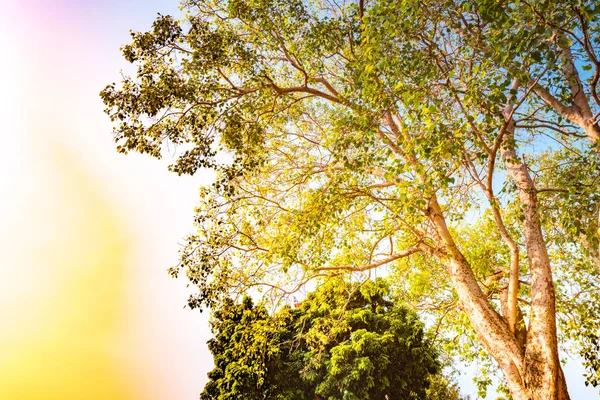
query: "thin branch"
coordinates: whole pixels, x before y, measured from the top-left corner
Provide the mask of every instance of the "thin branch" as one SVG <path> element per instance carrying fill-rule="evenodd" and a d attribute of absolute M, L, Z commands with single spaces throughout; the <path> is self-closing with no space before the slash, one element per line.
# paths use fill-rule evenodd
<path fill-rule="evenodd" d="M 416 245 L 392 255 L 392 256 L 383 259 L 366 265 L 355 267 L 351 266 L 323 267 L 316 269 L 319 271 L 339 271 L 356 272 L 360 272 L 370 270 L 389 263 L 399 259 L 407 257 L 415 253 L 423 251 L 422 243 L 415 244 Z"/>

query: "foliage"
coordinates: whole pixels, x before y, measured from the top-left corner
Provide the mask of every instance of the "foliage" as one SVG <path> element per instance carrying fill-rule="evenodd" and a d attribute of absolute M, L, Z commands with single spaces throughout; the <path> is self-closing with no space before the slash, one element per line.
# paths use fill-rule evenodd
<path fill-rule="evenodd" d="M 469 400 L 471 397 L 461 397 L 460 392 L 457 386 L 453 383 L 446 377 L 442 375 L 434 375 L 430 381 L 430 386 L 427 390 L 427 400 L 462 400 L 460 399 Z"/>
<path fill-rule="evenodd" d="M 245 297 L 239 305 L 228 299 L 213 313 L 211 324 L 213 333 L 215 337 L 208 342 L 209 349 L 212 354 L 215 367 L 208 375 L 209 379 L 200 398 L 205 399 L 303 399 L 304 393 L 309 388 L 302 385 L 299 374 L 302 363 L 301 354 L 289 354 L 290 345 L 295 339 L 295 332 L 289 329 L 290 315 L 283 312 L 276 318 L 271 317 L 263 306 L 255 306 L 249 297 Z"/>
<path fill-rule="evenodd" d="M 595 282 L 600 266 L 598 123 L 600 104 L 596 88 L 599 80 L 600 6 L 593 1 L 391 0 L 358 1 L 300 0 L 185 0 L 183 20 L 159 15 L 149 33 L 132 32 L 132 43 L 123 47 L 124 58 L 137 66 L 137 75 L 106 87 L 101 94 L 115 127 L 115 139 L 120 152 L 136 151 L 160 157 L 167 146 L 176 146 L 179 154 L 170 168 L 180 174 L 191 174 L 205 167 L 217 170 L 217 181 L 202 190 L 196 218 L 198 231 L 189 237 L 173 276 L 183 271 L 199 291 L 189 300 L 192 307 L 220 306 L 228 297 L 257 289 L 274 302 L 303 288 L 308 282 L 345 276 L 360 281 L 378 268 L 390 268 L 406 300 L 435 321 L 437 338 L 449 353 L 502 369 L 514 398 L 554 398 L 542 388 L 561 388 L 551 381 L 559 375 L 557 341 L 567 350 L 577 352 L 587 360 L 589 382 L 596 385 L 600 372 L 597 354 L 600 314 L 587 305 L 600 303 L 600 290 Z"/>
<path fill-rule="evenodd" d="M 286 306 L 270 317 L 263 305 L 254 305 L 248 296 L 239 305 L 228 299 L 213 314 L 212 327 L 215 337 L 208 342 L 215 361 L 215 369 L 209 373 L 210 380 L 201 396 L 202 399 L 312 399 L 316 397 L 324 399 L 424 399 L 427 391 L 438 396 L 444 393 L 456 393 L 452 386 L 439 376 L 440 368 L 436 352 L 424 335 L 423 325 L 414 313 L 390 301 L 388 285 L 380 279 L 359 285 L 345 283 L 340 280 L 330 281 L 309 294 L 306 299 L 293 308 Z M 436 384 L 428 390 L 431 378 Z"/>

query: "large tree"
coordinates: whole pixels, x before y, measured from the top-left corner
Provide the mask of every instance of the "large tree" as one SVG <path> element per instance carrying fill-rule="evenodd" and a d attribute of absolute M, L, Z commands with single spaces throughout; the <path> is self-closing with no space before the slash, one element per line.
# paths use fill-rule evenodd
<path fill-rule="evenodd" d="M 393 301 L 387 284 L 382 279 L 351 284 L 339 279 L 325 283 L 294 307 L 286 306 L 271 316 L 264 305 L 256 305 L 246 296 L 240 304 L 228 299 L 213 312 L 211 325 L 215 337 L 208 342 L 215 362 L 215 369 L 209 373 L 209 381 L 200 397 L 207 400 L 248 399 L 312 400 L 317 399 L 343 400 L 396 399 L 416 400 L 437 399 L 441 395 L 458 397 L 456 390 L 439 376 L 440 368 L 437 351 L 425 337 L 424 328 L 415 313 Z M 431 378 L 436 384 L 428 391 Z"/>
<path fill-rule="evenodd" d="M 267 289 L 266 296 L 294 293 L 311 280 L 368 273 L 388 265 L 414 305 L 435 317 L 442 338 L 454 329 L 460 342 L 492 356 L 515 400 L 569 399 L 559 359 L 559 344 L 581 353 L 588 362 L 590 383 L 598 381 L 598 310 L 590 305 L 599 304 L 599 215 L 599 77 L 600 7 L 594 1 L 398 0 L 335 1 L 331 0 L 184 0 L 184 20 L 159 15 L 150 32 L 132 34 L 133 42 L 123 48 L 124 57 L 138 67 L 137 77 L 125 77 L 121 85 L 109 85 L 101 94 L 115 124 L 115 139 L 121 152 L 136 151 L 160 157 L 166 147 L 176 146 L 178 156 L 171 169 L 178 173 L 193 173 L 201 167 L 217 170 L 216 184 L 202 189 L 197 214 L 198 233 L 190 236 L 175 275 L 182 269 L 199 290 L 189 304 L 209 307 L 230 295 L 258 287 Z"/>

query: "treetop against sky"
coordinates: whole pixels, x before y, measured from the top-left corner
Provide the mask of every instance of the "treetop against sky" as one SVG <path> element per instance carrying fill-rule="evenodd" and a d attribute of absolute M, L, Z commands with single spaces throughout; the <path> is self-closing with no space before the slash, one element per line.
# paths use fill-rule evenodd
<path fill-rule="evenodd" d="M 504 388 L 515 399 L 569 399 L 559 354 L 569 349 L 585 358 L 590 384 L 599 383 L 597 349 L 600 313 L 589 304 L 600 304 L 597 276 L 600 268 L 599 239 L 598 151 L 600 101 L 597 91 L 600 69 L 598 57 L 600 8 L 593 2 L 402 1 L 183 1 L 184 20 L 159 14 L 150 32 L 132 32 L 132 42 L 121 49 L 138 72 L 106 87 L 101 94 L 114 125 L 117 148 L 122 152 L 137 151 L 161 158 L 167 145 L 181 149 L 170 170 L 187 175 L 205 167 L 217 171 L 216 183 L 202 188 L 196 218 L 197 232 L 190 235 L 173 275 L 183 272 L 199 291 L 189 299 L 193 307 L 216 306 L 227 297 L 258 288 L 274 300 L 292 294 L 311 281 L 321 282 L 341 276 L 363 279 L 378 267 L 390 266 L 407 302 L 436 319 L 440 340 L 447 340 L 447 350 L 467 358 L 480 357 L 502 372 Z"/>

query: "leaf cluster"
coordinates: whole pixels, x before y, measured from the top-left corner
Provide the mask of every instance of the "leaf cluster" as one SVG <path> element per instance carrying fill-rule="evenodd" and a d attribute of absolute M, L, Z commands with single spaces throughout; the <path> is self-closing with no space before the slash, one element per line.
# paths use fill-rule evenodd
<path fill-rule="evenodd" d="M 425 399 L 431 380 L 441 372 L 436 351 L 425 337 L 423 325 L 414 313 L 391 301 L 388 285 L 381 279 L 360 285 L 348 284 L 341 280 L 327 282 L 294 307 L 286 306 L 271 316 L 263 305 L 254 305 L 248 296 L 237 304 L 230 299 L 213 312 L 212 327 L 215 338 L 209 341 L 209 348 L 215 359 L 215 369 L 208 374 L 210 380 L 202 394 L 201 399 L 310 399 L 319 398 L 332 400 L 339 399 Z M 453 392 L 451 386 L 442 384 L 436 377 L 436 394 L 442 390 Z"/>

